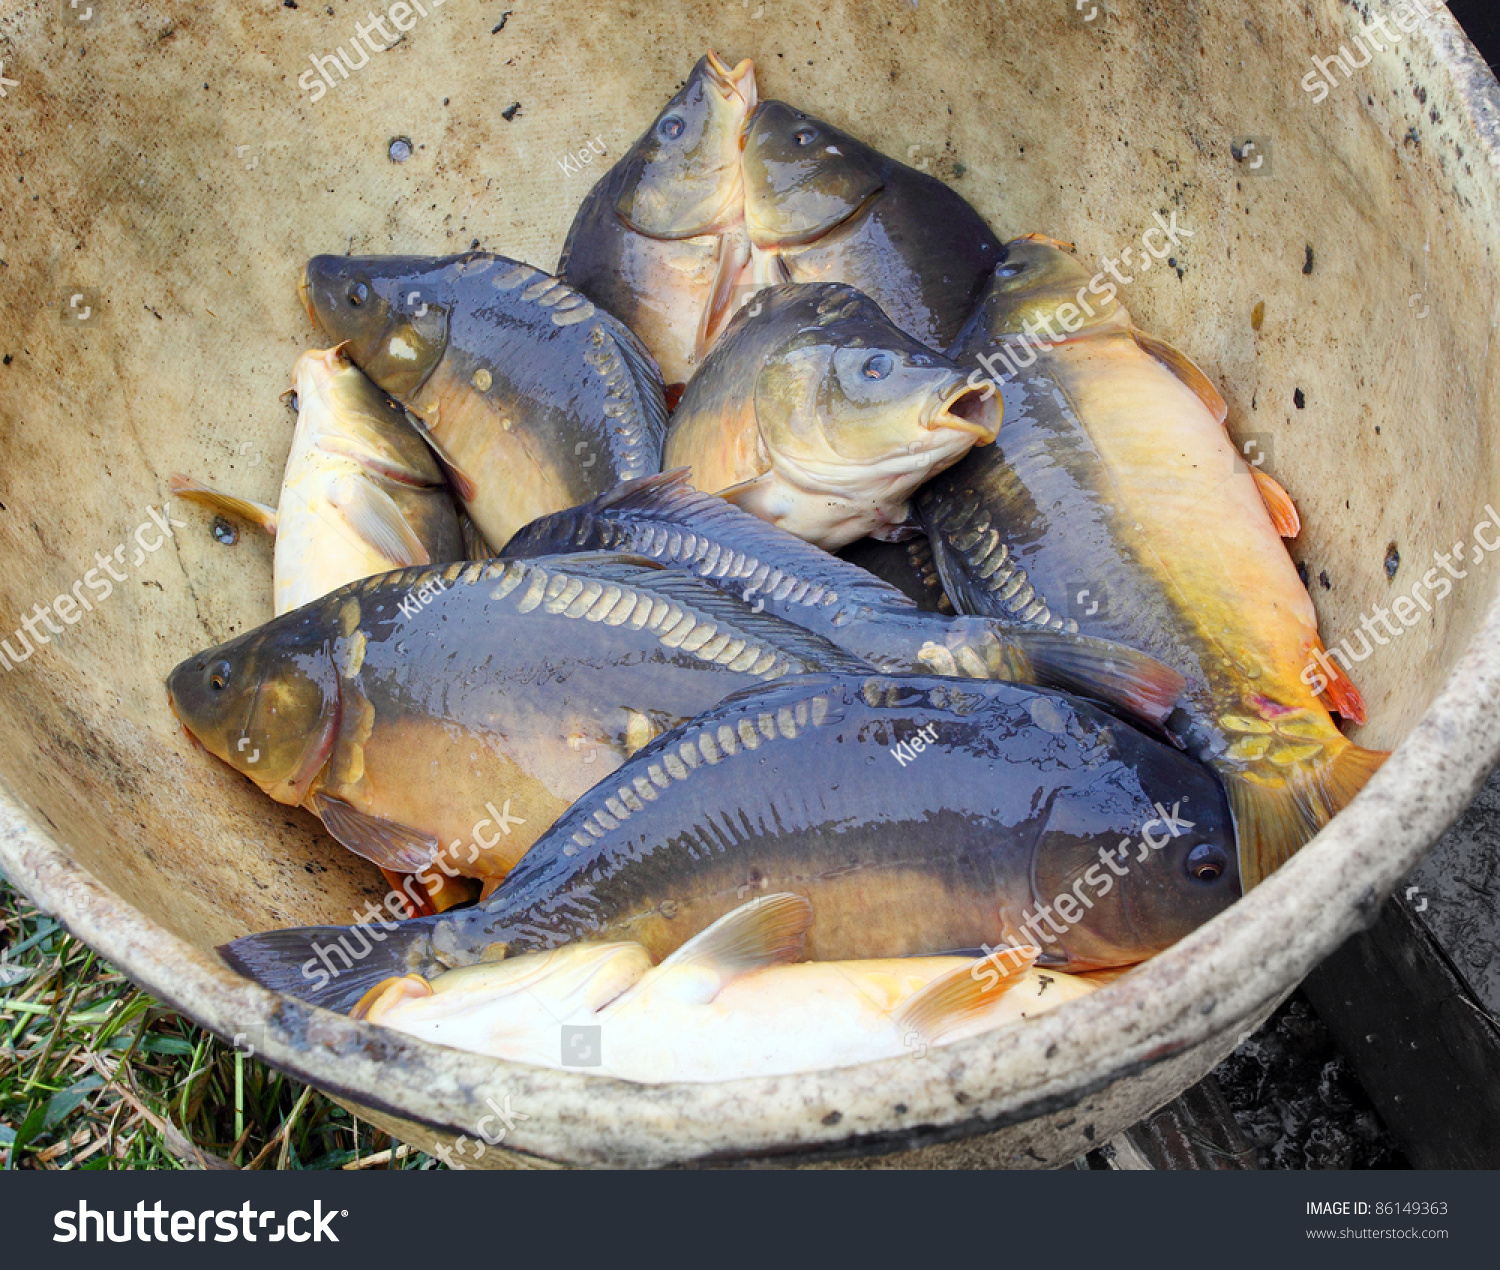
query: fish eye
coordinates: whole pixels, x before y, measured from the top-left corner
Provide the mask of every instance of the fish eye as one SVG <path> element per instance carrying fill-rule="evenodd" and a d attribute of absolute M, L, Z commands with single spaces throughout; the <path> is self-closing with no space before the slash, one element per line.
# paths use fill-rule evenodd
<path fill-rule="evenodd" d="M 1187 854 L 1184 865 L 1188 875 L 1198 881 L 1209 883 L 1216 881 L 1228 871 L 1229 861 L 1224 851 L 1218 846 L 1206 842 L 1192 848 Z"/>
<path fill-rule="evenodd" d="M 864 361 L 861 372 L 865 378 L 872 380 L 883 380 L 889 375 L 894 367 L 894 360 L 888 352 L 875 352 Z"/>
<path fill-rule="evenodd" d="M 794 140 L 799 147 L 805 147 L 812 144 L 817 139 L 817 133 L 815 129 L 809 126 L 802 126 L 794 134 Z"/>
<path fill-rule="evenodd" d="M 231 666 L 227 660 L 219 660 L 209 669 L 208 684 L 211 690 L 215 692 L 223 691 L 229 686 L 231 679 Z"/>
<path fill-rule="evenodd" d="M 363 282 L 356 282 L 350 287 L 347 297 L 350 304 L 354 307 L 361 307 L 368 298 L 368 288 Z"/>
<path fill-rule="evenodd" d="M 675 140 L 681 136 L 685 128 L 685 123 L 681 116 L 673 114 L 663 117 L 658 126 L 658 133 L 667 140 Z"/>

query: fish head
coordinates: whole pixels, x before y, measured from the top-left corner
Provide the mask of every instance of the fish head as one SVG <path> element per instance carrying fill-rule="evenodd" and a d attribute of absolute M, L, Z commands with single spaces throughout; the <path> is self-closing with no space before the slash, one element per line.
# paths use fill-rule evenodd
<path fill-rule="evenodd" d="M 996 394 L 972 387 L 956 365 L 898 330 L 872 301 L 850 287 L 826 285 L 816 322 L 798 331 L 764 362 L 755 382 L 755 414 L 764 446 L 778 469 L 799 468 L 831 490 L 868 484 L 882 494 L 909 483 L 910 487 L 957 461 L 975 444 L 993 442 L 1000 426 L 1000 402 Z"/>
<path fill-rule="evenodd" d="M 180 663 L 166 679 L 170 705 L 181 724 L 212 754 L 251 779 L 267 794 L 284 804 L 299 805 L 332 754 L 341 714 L 340 679 L 332 641 L 316 605 L 310 605 Z"/>
<path fill-rule="evenodd" d="M 443 357 L 447 344 L 455 265 L 464 258 L 350 257 L 319 255 L 308 262 L 301 283 L 302 298 L 313 321 L 342 346 L 348 357 L 384 390 L 402 398 L 419 388 Z"/>
<path fill-rule="evenodd" d="M 847 134 L 780 101 L 768 101 L 759 105 L 746 128 L 742 161 L 746 221 L 752 242 L 758 247 L 793 246 L 812 242 L 854 216 L 884 189 L 884 162 L 877 152 Z"/>
<path fill-rule="evenodd" d="M 1076 917 L 1060 940 L 1069 960 L 1087 967 L 1131 964 L 1161 952 L 1230 906 L 1241 894 L 1235 833 L 1227 799 L 1208 768 L 1178 751 L 1115 723 L 1108 728 L 1127 764 L 1090 786 L 1070 809 L 1055 807 L 1033 862 L 1032 901 L 1062 912 L 1063 920 Z M 1057 908 L 1060 898 L 1070 896 L 1072 913 Z M 1069 817 L 1076 830 L 1066 842 Z"/>
<path fill-rule="evenodd" d="M 737 222 L 742 214 L 740 147 L 743 128 L 757 100 L 754 66 L 748 58 L 731 68 L 710 51 L 695 67 L 684 87 L 676 94 L 622 162 L 625 169 L 615 210 L 627 226 L 643 234 L 662 239 L 677 239 L 718 232 Z"/>
<path fill-rule="evenodd" d="M 1005 244 L 1003 258 L 992 273 L 980 301 L 958 338 L 958 344 L 966 346 L 976 334 L 993 339 L 1054 331 L 1058 338 L 1129 320 L 1116 295 L 1116 287 L 1102 274 L 1093 274 L 1068 248 L 1052 240 L 1034 236 Z"/>

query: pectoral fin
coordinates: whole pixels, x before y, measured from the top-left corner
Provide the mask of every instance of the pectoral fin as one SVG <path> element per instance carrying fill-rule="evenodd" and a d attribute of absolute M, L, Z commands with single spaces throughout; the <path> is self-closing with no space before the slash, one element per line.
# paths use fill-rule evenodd
<path fill-rule="evenodd" d="M 460 511 L 459 518 L 461 537 L 466 558 L 472 560 L 480 560 L 493 558 L 498 554 L 465 511 Z"/>
<path fill-rule="evenodd" d="M 1281 537 L 1289 539 L 1297 537 L 1301 528 L 1300 517 L 1290 495 L 1274 478 L 1257 467 L 1252 470 L 1258 488 L 1269 512 L 1274 526 Z"/>
<path fill-rule="evenodd" d="M 334 483 L 329 495 L 331 504 L 338 510 L 352 531 L 363 541 L 398 568 L 431 563 L 429 554 L 392 498 L 366 477 L 350 475 L 342 477 Z"/>
<path fill-rule="evenodd" d="M 979 1017 L 1030 970 L 1041 953 L 1035 946 L 1025 945 L 1010 949 L 998 950 L 996 954 L 956 968 L 936 979 L 906 1000 L 895 1013 L 894 1020 L 903 1033 L 916 1032 L 932 1043 L 958 1026 Z"/>
<path fill-rule="evenodd" d="M 716 273 L 710 298 L 701 316 L 695 342 L 695 355 L 700 361 L 723 327 L 733 315 L 746 267 L 750 264 L 751 256 L 748 239 L 738 235 L 722 235 L 720 241 Z"/>
<path fill-rule="evenodd" d="M 275 535 L 277 527 L 277 509 L 255 501 L 239 498 L 213 489 L 181 474 L 173 474 L 169 479 L 169 487 L 175 495 L 253 524 L 270 534 Z"/>
<path fill-rule="evenodd" d="M 1168 343 L 1136 330 L 1134 334 L 1138 346 L 1162 363 L 1193 391 L 1221 424 L 1227 419 L 1228 407 L 1221 394 L 1201 369 L 1185 354 Z"/>
<path fill-rule="evenodd" d="M 360 811 L 342 800 L 320 793 L 313 797 L 313 809 L 320 816 L 329 832 L 346 848 L 384 869 L 399 873 L 416 873 L 434 863 L 439 844 L 435 837 L 417 829 Z"/>
<path fill-rule="evenodd" d="M 467 505 L 478 495 L 477 483 L 457 463 L 433 434 L 430 428 L 424 420 L 408 409 L 405 416 L 435 454 L 458 498 Z"/>
<path fill-rule="evenodd" d="M 812 922 L 812 906 L 805 897 L 789 893 L 777 893 L 757 898 L 723 916 L 662 961 L 661 968 L 701 968 L 725 977 L 767 967 L 793 963 L 802 955 L 804 938 Z"/>

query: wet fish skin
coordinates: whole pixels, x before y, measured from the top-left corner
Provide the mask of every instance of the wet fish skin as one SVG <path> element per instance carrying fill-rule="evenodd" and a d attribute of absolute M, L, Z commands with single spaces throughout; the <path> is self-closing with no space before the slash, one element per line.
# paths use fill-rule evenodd
<path fill-rule="evenodd" d="M 576 213 L 558 264 L 557 275 L 630 327 L 656 359 L 667 384 L 687 383 L 719 330 L 738 305 L 749 277 L 750 246 L 744 223 L 740 144 L 742 128 L 756 102 L 754 68 L 748 58 L 732 69 L 711 52 L 697 63 L 685 84 L 626 155 L 598 180 Z"/>
<path fill-rule="evenodd" d="M 935 957 L 794 964 L 815 914 L 799 895 L 761 896 L 723 917 L 656 966 L 638 943 L 577 944 L 441 974 L 431 983 L 416 977 L 387 980 L 353 1015 L 440 1044 L 549 1068 L 563 1065 L 563 1027 L 598 1027 L 600 1064 L 588 1073 L 644 1083 L 727 1080 L 817 1071 L 898 1056 L 924 1057 L 929 1048 L 988 1033 L 1090 994 L 1097 985 L 1083 978 L 1031 969 L 1035 948 L 1008 950 L 997 958 Z"/>
<path fill-rule="evenodd" d="M 237 940 L 221 950 L 232 965 L 267 986 L 344 1010 L 384 977 L 423 974 L 508 954 L 542 951 L 576 940 L 637 941 L 655 958 L 669 953 L 748 898 L 785 890 L 806 897 L 819 915 L 805 948 L 813 960 L 855 960 L 935 953 L 1020 942 L 1030 908 L 1087 885 L 1101 888 L 1075 924 L 1043 935 L 1048 960 L 1068 969 L 1129 964 L 1158 952 L 1232 902 L 1238 892 L 1228 811 L 1217 783 L 1203 766 L 1080 700 L 1003 684 L 833 673 L 802 677 L 728 699 L 648 746 L 561 816 L 496 892 L 475 909 L 404 923 L 356 965 L 331 973 L 309 958 L 348 931 L 332 927 L 267 932 Z M 1160 823 L 1159 803 L 1194 823 L 1109 877 L 1103 855 Z M 920 733 L 930 738 L 910 769 L 893 755 Z"/>
<path fill-rule="evenodd" d="M 316 257 L 307 264 L 301 289 L 311 315 L 373 380 L 410 409 L 439 453 L 466 509 L 489 544 L 499 549 L 517 529 L 537 516 L 585 501 L 619 481 L 659 470 L 666 412 L 660 375 L 646 350 L 625 326 L 572 288 L 527 264 L 489 253 L 472 252 L 448 257 Z"/>
<path fill-rule="evenodd" d="M 746 216 L 752 247 L 754 281 L 764 286 L 780 282 L 846 282 L 869 294 L 899 328 L 931 348 L 947 348 L 972 310 L 1001 255 L 1001 241 L 960 195 L 933 177 L 890 158 L 852 136 L 781 101 L 765 101 L 756 109 L 746 133 L 743 160 Z"/>
<path fill-rule="evenodd" d="M 276 535 L 273 560 L 274 613 L 283 614 L 352 581 L 405 566 L 452 561 L 464 557 L 458 516 L 437 460 L 398 407 L 335 348 L 302 354 L 293 372 L 298 414 L 276 509 L 225 494 L 178 474 L 171 477 L 171 489 L 181 497 L 251 522 Z"/>
<path fill-rule="evenodd" d="M 1221 774 L 1235 811 L 1245 884 L 1255 885 L 1288 858 L 1357 792 L 1385 756 L 1349 743 L 1301 676 L 1319 642 L 1316 614 L 1268 512 L 1262 489 L 1224 431 L 1221 397 L 1182 355 L 1136 331 L 1111 282 L 1096 290 L 1083 266 L 1053 242 L 1024 239 L 1008 245 L 1006 258 L 951 356 L 1001 377 L 1007 424 L 993 449 L 972 454 L 923 489 L 917 504 L 949 593 L 961 610 L 1088 633 L 1137 648 L 1183 674 L 1188 686 L 1170 726 L 1182 744 Z M 1350 685 L 1343 701 L 1359 701 Z"/>
<path fill-rule="evenodd" d="M 938 673 L 969 678 L 1037 684 L 1094 698 L 1156 723 L 1169 714 L 1183 685 L 1175 673 L 1126 649 L 1083 637 L 1068 638 L 1021 624 L 971 617 L 946 617 L 921 611 L 907 595 L 863 570 L 689 485 L 682 470 L 625 483 L 585 505 L 539 519 L 519 532 L 505 550 L 507 559 L 586 551 L 630 552 L 701 578 L 752 607 L 804 627 L 879 669 L 895 673 Z"/>
<path fill-rule="evenodd" d="M 738 690 L 788 674 L 866 665 L 798 627 L 756 613 L 695 578 L 610 557 L 576 557 L 558 561 L 491 561 L 395 572 L 357 583 L 180 664 L 167 679 L 174 712 L 205 747 L 279 801 L 312 809 L 344 845 L 393 872 L 432 871 L 499 878 L 573 801 L 651 738 Z"/>
<path fill-rule="evenodd" d="M 868 297 L 843 284 L 777 286 L 762 292 L 735 317 L 686 390 L 672 418 L 664 451 L 665 467 L 689 467 L 695 488 L 726 496 L 747 511 L 831 551 L 867 534 L 895 532 L 909 517 L 908 498 L 920 483 L 959 459 L 973 444 L 991 442 L 1001 423 L 995 398 L 970 386 L 955 364 L 899 331 Z"/>
<path fill-rule="evenodd" d="M 903 542 L 887 542 L 872 538 L 859 539 L 839 551 L 840 558 L 863 569 L 899 590 L 924 611 L 951 617 L 956 611 L 946 595 L 932 552 L 931 545 L 925 534 L 917 533 Z"/>

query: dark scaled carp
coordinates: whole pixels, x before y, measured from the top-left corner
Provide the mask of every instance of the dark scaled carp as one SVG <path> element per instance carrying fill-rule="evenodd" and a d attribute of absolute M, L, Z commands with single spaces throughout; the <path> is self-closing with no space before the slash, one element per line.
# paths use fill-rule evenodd
<path fill-rule="evenodd" d="M 908 596 L 864 570 L 690 486 L 681 470 L 626 483 L 590 503 L 540 519 L 519 532 L 505 548 L 506 558 L 529 558 L 593 551 L 632 553 L 700 577 L 754 609 L 800 625 L 881 670 L 896 673 L 929 673 L 1041 685 L 1089 696 L 1158 723 L 1169 713 L 1182 686 L 1178 674 L 1121 645 L 978 617 L 946 617 L 922 611 Z"/>
<path fill-rule="evenodd" d="M 624 325 L 566 284 L 524 263 L 487 253 L 473 252 L 446 258 L 316 256 L 306 267 L 301 290 L 311 316 L 375 383 L 401 401 L 425 429 L 427 438 L 444 460 L 456 492 L 481 533 L 498 550 L 523 523 L 586 500 L 624 480 L 658 471 L 667 412 L 659 373 L 642 345 Z"/>
<path fill-rule="evenodd" d="M 357 583 L 181 663 L 167 680 L 173 710 L 198 741 L 281 803 L 307 806 L 345 847 L 394 872 L 432 871 L 497 880 L 570 803 L 651 739 L 735 691 L 789 674 L 866 665 L 803 629 L 750 609 L 695 577 L 611 558 L 577 556 L 558 561 L 491 561 L 395 572 Z"/>
<path fill-rule="evenodd" d="M 750 245 L 745 228 L 740 135 L 757 98 L 753 64 L 747 59 L 731 69 L 711 51 L 696 65 L 686 83 L 627 154 L 600 178 L 580 207 L 571 226 L 557 269 L 559 277 L 631 327 L 656 359 L 667 384 L 687 383 L 713 339 L 743 297 L 750 271 Z"/>
<path fill-rule="evenodd" d="M 804 948 L 813 961 L 882 958 L 1032 944 L 1042 950 L 1041 964 L 1076 970 L 1136 963 L 1160 951 L 1231 904 L 1239 893 L 1228 809 L 1212 773 L 1191 758 L 1078 699 L 1008 685 L 933 678 L 837 674 L 802 677 L 732 697 L 646 747 L 565 813 L 491 896 L 473 909 L 377 927 L 316 927 L 267 932 L 236 940 L 220 949 L 231 965 L 271 988 L 332 1008 L 347 1009 L 387 977 L 418 973 L 429 980 L 444 969 L 584 940 L 637 942 L 657 961 L 757 894 L 793 893 L 809 900 L 815 914 Z"/>
<path fill-rule="evenodd" d="M 1347 741 L 1329 715 L 1327 704 L 1359 722 L 1365 713 L 1358 692 L 1340 675 L 1321 699 L 1305 671 L 1322 650 L 1314 608 L 1281 539 L 1295 528 L 1295 513 L 1280 486 L 1245 463 L 1225 430 L 1225 403 L 1206 378 L 1182 353 L 1135 330 L 1111 283 L 1092 287 L 1088 271 L 1057 243 L 1029 238 L 1014 243 L 951 355 L 1002 385 L 1007 423 L 993 449 L 975 453 L 923 490 L 918 504 L 950 596 L 962 610 L 1076 630 L 1133 646 L 1182 673 L 1188 686 L 1169 729 L 1223 778 L 1239 833 L 1241 875 L 1251 887 L 1278 867 L 1354 796 L 1386 756 Z"/>
<path fill-rule="evenodd" d="M 846 133 L 776 100 L 759 105 L 746 132 L 743 160 L 746 217 L 752 249 L 752 273 L 756 284 L 845 282 L 868 294 L 899 328 L 931 348 L 946 348 L 970 313 L 1001 254 L 1001 242 L 962 197 L 940 181 L 892 159 Z"/>
<path fill-rule="evenodd" d="M 665 467 L 688 467 L 695 488 L 721 494 L 756 516 L 831 551 L 867 535 L 889 535 L 907 522 L 910 496 L 922 482 L 960 459 L 974 444 L 992 442 L 1001 422 L 995 394 L 972 389 L 957 365 L 898 330 L 870 298 L 845 284 L 792 285 L 763 290 L 734 318 L 688 386 L 672 418 L 664 453 Z"/>

